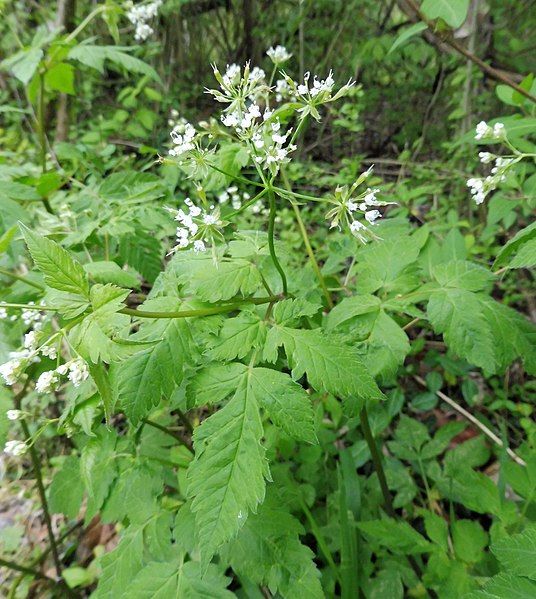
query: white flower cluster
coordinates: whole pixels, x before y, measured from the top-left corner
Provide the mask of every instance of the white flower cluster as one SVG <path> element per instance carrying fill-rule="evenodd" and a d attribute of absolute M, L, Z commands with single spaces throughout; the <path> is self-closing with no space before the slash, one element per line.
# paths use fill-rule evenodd
<path fill-rule="evenodd" d="M 86 363 L 80 358 L 76 358 L 59 366 L 54 370 L 46 371 L 41 374 L 36 382 L 36 391 L 39 393 L 47 393 L 53 391 L 60 381 L 60 376 L 67 375 L 68 380 L 77 388 L 83 381 L 87 380 L 89 373 Z"/>
<path fill-rule="evenodd" d="M 266 53 L 268 57 L 272 60 L 273 64 L 277 66 L 286 62 L 293 56 L 289 53 L 285 47 L 281 45 L 277 45 L 274 47 L 270 47 Z"/>
<path fill-rule="evenodd" d="M 504 124 L 499 122 L 494 124 L 493 127 L 489 125 L 484 121 L 482 121 L 477 124 L 475 132 L 475 139 L 478 140 L 490 139 L 491 140 L 501 140 L 505 138 L 506 134 L 506 130 Z"/>
<path fill-rule="evenodd" d="M 333 198 L 328 201 L 335 205 L 325 216 L 330 222 L 330 228 L 339 227 L 345 222 L 351 233 L 363 243 L 376 236 L 368 226 L 374 226 L 382 214 L 376 207 L 385 206 L 393 203 L 378 200 L 377 196 L 380 190 L 368 188 L 360 194 L 353 196 L 356 189 L 370 176 L 373 166 L 366 170 L 351 187 L 345 186 L 340 186 L 336 188 Z M 367 224 L 358 219 L 359 215 L 363 217 Z"/>
<path fill-rule="evenodd" d="M 220 90 L 207 90 L 218 102 L 230 104 L 228 111 L 232 112 L 236 110 L 240 110 L 244 111 L 248 102 L 254 102 L 260 97 L 268 93 L 269 89 L 265 80 L 266 74 L 261 68 L 257 67 L 250 68 L 249 62 L 245 64 L 243 71 L 241 67 L 235 64 L 227 65 L 225 73 L 223 75 L 214 64 L 213 68 L 214 74 L 220 86 Z"/>
<path fill-rule="evenodd" d="M 8 313 L 6 308 L 4 307 L 0 307 L 0 320 L 7 319 L 8 317 Z"/>
<path fill-rule="evenodd" d="M 215 208 L 212 204 L 209 211 L 205 210 L 195 205 L 190 198 L 186 198 L 184 202 L 188 210 L 187 212 L 182 209 L 177 210 L 170 208 L 166 209 L 174 215 L 174 219 L 181 224 L 176 228 L 176 244 L 170 253 L 187 248 L 192 245 L 195 252 L 204 252 L 207 248 L 207 244 L 212 243 L 216 237 L 221 238 L 221 234 L 219 230 L 225 223 L 221 220 L 219 208 Z"/>
<path fill-rule="evenodd" d="M 219 204 L 225 204 L 230 201 L 233 209 L 238 210 L 242 206 L 242 202 L 247 202 L 251 197 L 248 192 L 244 192 L 240 193 L 237 186 L 231 186 L 225 190 L 220 193 L 217 197 Z"/>
<path fill-rule="evenodd" d="M 16 456 L 20 456 L 24 454 L 29 449 L 26 443 L 16 440 L 8 441 L 5 443 L 4 452 L 9 455 Z"/>
<path fill-rule="evenodd" d="M 34 329 L 39 330 L 42 328 L 43 323 L 46 318 L 46 313 L 43 313 L 36 309 L 27 308 L 29 309 L 23 309 L 20 316 L 25 325 L 32 325 Z M 35 302 L 32 301 L 28 302 L 28 306 L 34 306 Z M 14 316 L 11 320 L 15 320 L 18 317 Z"/>
<path fill-rule="evenodd" d="M 174 145 L 169 151 L 169 155 L 176 157 L 182 156 L 195 149 L 194 139 L 196 135 L 196 130 L 190 123 L 186 122 L 184 123 L 180 122 L 174 126 L 170 133 L 170 136 Z"/>
<path fill-rule="evenodd" d="M 488 164 L 495 160 L 495 165 L 491 170 L 491 174 L 484 178 L 471 178 L 466 181 L 474 200 L 477 205 L 482 204 L 488 194 L 496 189 L 499 183 L 505 181 L 507 172 L 510 166 L 516 162 L 516 159 L 508 157 L 498 157 L 486 152 L 478 153 L 482 164 Z"/>
<path fill-rule="evenodd" d="M 146 4 L 133 5 L 131 1 L 126 3 L 125 6 L 127 9 L 126 17 L 135 27 L 135 41 L 144 41 L 151 35 L 154 33 L 154 29 L 147 23 L 157 16 L 162 0 L 155 0 Z"/>
<path fill-rule="evenodd" d="M 11 409 L 6 411 L 6 416 L 8 420 L 14 421 L 19 420 L 22 416 L 22 411 L 17 409 Z"/>
<path fill-rule="evenodd" d="M 295 100 L 297 96 L 295 92 L 291 87 L 286 79 L 280 79 L 276 81 L 275 90 L 275 98 L 277 102 L 281 102 L 284 100 Z"/>

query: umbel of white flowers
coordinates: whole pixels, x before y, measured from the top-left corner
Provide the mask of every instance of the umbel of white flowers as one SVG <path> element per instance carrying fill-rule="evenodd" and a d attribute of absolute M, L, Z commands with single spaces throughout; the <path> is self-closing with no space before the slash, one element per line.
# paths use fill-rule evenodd
<path fill-rule="evenodd" d="M 488 164 L 495 162 L 490 174 L 484 178 L 471 177 L 467 181 L 467 185 L 476 204 L 482 204 L 489 193 L 497 188 L 499 183 L 505 181 L 507 173 L 510 167 L 517 162 L 519 158 L 498 156 L 487 151 L 483 151 L 478 154 L 481 164 Z M 503 123 L 498 122 L 491 126 L 484 121 L 482 121 L 477 124 L 475 132 L 475 139 L 479 141 L 504 142 L 507 140 L 507 132 Z"/>
<path fill-rule="evenodd" d="M 154 29 L 147 22 L 155 18 L 162 3 L 162 0 L 155 0 L 149 3 L 134 5 L 132 1 L 129 0 L 125 5 L 127 19 L 135 26 L 135 41 L 144 41 L 151 35 L 154 33 Z"/>

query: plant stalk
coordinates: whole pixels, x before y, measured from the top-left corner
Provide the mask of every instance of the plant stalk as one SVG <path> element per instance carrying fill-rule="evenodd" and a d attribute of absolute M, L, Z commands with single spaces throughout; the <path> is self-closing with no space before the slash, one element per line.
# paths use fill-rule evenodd
<path fill-rule="evenodd" d="M 42 173 L 45 174 L 47 170 L 46 159 L 47 146 L 45 124 L 45 92 L 44 73 L 39 73 L 39 88 L 37 112 L 38 130 L 39 134 L 40 152 L 40 160 Z M 43 197 L 42 201 L 45 208 L 49 213 L 53 214 L 53 211 L 47 197 Z"/>
<path fill-rule="evenodd" d="M 269 201 L 270 211 L 269 215 L 268 238 L 270 254 L 275 267 L 279 273 L 282 281 L 283 295 L 286 296 L 288 292 L 286 275 L 278 259 L 275 251 L 274 236 L 276 209 L 275 196 L 272 190 L 270 190 L 269 197 Z"/>

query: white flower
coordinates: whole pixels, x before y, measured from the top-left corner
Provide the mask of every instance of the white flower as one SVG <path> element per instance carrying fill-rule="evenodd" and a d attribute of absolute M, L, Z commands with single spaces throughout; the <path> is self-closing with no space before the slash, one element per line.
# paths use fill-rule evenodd
<path fill-rule="evenodd" d="M 21 313 L 21 318 L 26 325 L 33 325 L 34 329 L 38 330 L 41 328 L 42 324 L 46 317 L 46 315 L 41 313 L 38 309 L 23 309 Z M 31 301 L 27 303 L 30 306 L 34 306 L 35 302 Z"/>
<path fill-rule="evenodd" d="M 27 451 L 28 447 L 24 442 L 15 440 L 11 441 L 7 441 L 4 448 L 4 452 L 10 455 L 17 456 L 23 455 Z"/>
<path fill-rule="evenodd" d="M 55 370 L 50 370 L 42 373 L 39 377 L 36 383 L 35 388 L 38 393 L 46 393 L 51 392 L 58 381 L 57 374 Z"/>
<path fill-rule="evenodd" d="M 17 409 L 6 410 L 6 415 L 7 419 L 13 421 L 18 420 L 20 419 L 22 415 L 22 411 Z"/>
<path fill-rule="evenodd" d="M 141 4 L 134 7 L 131 2 L 126 5 L 129 9 L 126 14 L 127 18 L 135 27 L 135 41 L 143 41 L 149 37 L 154 31 L 146 22 L 156 17 L 158 10 L 162 3 L 162 0 L 155 0 L 147 4 Z"/>
<path fill-rule="evenodd" d="M 503 123 L 497 122 L 493 127 L 493 137 L 496 139 L 500 139 L 504 137 L 506 133 L 505 127 Z"/>
<path fill-rule="evenodd" d="M 365 219 L 372 225 L 374 225 L 376 220 L 382 216 L 380 212 L 377 210 L 370 210 L 366 212 L 365 213 Z"/>
<path fill-rule="evenodd" d="M 24 347 L 30 350 L 30 351 L 34 351 L 37 347 L 38 343 L 38 339 L 37 338 L 38 336 L 36 332 L 32 330 L 24 335 Z"/>
<path fill-rule="evenodd" d="M 25 360 L 17 357 L 15 357 L 0 366 L 0 375 L 4 380 L 6 384 L 10 386 L 16 383 L 24 368 L 25 364 Z"/>
<path fill-rule="evenodd" d="M 57 355 L 57 347 L 54 345 L 44 345 L 40 350 L 41 354 L 46 357 L 50 358 L 52 360 L 56 359 Z"/>
<path fill-rule="evenodd" d="M 180 156 L 194 149 L 195 148 L 194 139 L 196 135 L 196 129 L 189 123 L 183 126 L 182 124 L 175 126 L 170 133 L 170 136 L 174 145 L 174 147 L 169 150 L 169 155 L 174 156 Z"/>
<path fill-rule="evenodd" d="M 76 387 L 80 386 L 80 384 L 88 378 L 89 374 L 88 368 L 84 360 L 79 358 L 74 360 L 69 363 L 69 371 L 68 378 L 73 384 Z"/>
<path fill-rule="evenodd" d="M 495 157 L 494 155 L 488 152 L 479 152 L 479 154 L 478 155 L 481 163 L 486 164 L 492 162 Z"/>
<path fill-rule="evenodd" d="M 7 309 L 3 307 L 0 307 L 0 320 L 5 319 L 8 317 Z"/>
<path fill-rule="evenodd" d="M 202 252 L 206 251 L 206 246 L 203 240 L 195 240 L 193 244 L 193 248 L 196 253 Z"/>
<path fill-rule="evenodd" d="M 266 53 L 275 65 L 281 64 L 289 60 L 293 55 L 287 51 L 285 47 L 281 45 L 277 45 L 276 47 L 270 47 Z"/>
<path fill-rule="evenodd" d="M 485 121 L 482 121 L 477 124 L 475 131 L 475 138 L 476 140 L 480 140 L 491 135 L 493 130 L 492 129 Z"/>
<path fill-rule="evenodd" d="M 275 92 L 276 102 L 280 102 L 284 99 L 292 97 L 292 90 L 289 84 L 286 79 L 280 79 L 276 81 Z"/>

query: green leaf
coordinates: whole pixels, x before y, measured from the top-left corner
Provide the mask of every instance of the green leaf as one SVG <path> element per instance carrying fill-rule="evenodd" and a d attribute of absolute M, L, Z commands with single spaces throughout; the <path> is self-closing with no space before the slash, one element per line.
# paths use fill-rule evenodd
<path fill-rule="evenodd" d="M 230 318 L 226 320 L 213 347 L 209 350 L 208 355 L 215 360 L 232 360 L 237 358 L 241 359 L 245 357 L 252 349 L 261 347 L 264 343 L 266 336 L 267 329 L 265 321 L 260 319 L 258 315 L 254 313 L 243 311 L 240 315 L 234 318 Z"/>
<path fill-rule="evenodd" d="M 99 283 L 111 283 L 122 287 L 135 288 L 140 288 L 140 279 L 131 271 L 122 269 L 117 263 L 109 261 L 93 261 L 84 265 L 84 269 L 92 279 Z"/>
<path fill-rule="evenodd" d="M 313 443 L 317 441 L 314 428 L 314 416 L 311 401 L 308 395 L 302 387 L 291 379 L 289 375 L 278 371 L 265 368 L 254 368 L 251 372 L 249 382 L 252 391 L 259 405 L 267 411 L 273 423 L 295 439 Z"/>
<path fill-rule="evenodd" d="M 139 331 L 132 339 L 155 342 L 154 344 L 129 358 L 117 366 L 115 373 L 117 382 L 118 400 L 123 410 L 134 426 L 148 414 L 153 406 L 157 406 L 163 398 L 169 398 L 175 389 L 182 381 L 185 362 L 191 355 L 191 339 L 190 326 L 186 319 L 147 319 L 142 325 Z M 157 298 L 146 301 L 139 310 L 171 311 L 180 309 L 180 301 L 169 298 Z"/>
<path fill-rule="evenodd" d="M 488 542 L 488 536 L 479 523 L 476 521 L 462 519 L 454 521 L 451 527 L 454 550 L 457 557 L 461 560 L 467 563 L 475 563 L 481 560 L 484 556 L 484 550 Z"/>
<path fill-rule="evenodd" d="M 45 84 L 48 90 L 53 90 L 68 94 L 74 95 L 75 91 L 74 86 L 74 68 L 72 65 L 65 63 L 58 63 L 46 71 L 44 78 Z"/>
<path fill-rule="evenodd" d="M 342 324 L 360 315 L 378 312 L 381 305 L 381 300 L 375 296 L 367 294 L 360 294 L 351 297 L 345 298 L 331 310 L 327 319 L 326 328 L 329 332 Z"/>
<path fill-rule="evenodd" d="M 492 551 L 497 558 L 501 563 L 502 567 L 510 573 L 521 576 L 525 576 L 536 581 L 536 526 L 530 526 L 520 533 L 500 540 L 492 545 Z"/>
<path fill-rule="evenodd" d="M 423 31 L 427 29 L 427 24 L 420 22 L 418 22 L 403 30 L 401 34 L 395 40 L 388 52 L 389 55 L 396 49 L 404 44 L 410 39 Z"/>
<path fill-rule="evenodd" d="M 160 272 L 162 267 L 163 252 L 160 241 L 150 234 L 142 230 L 137 230 L 135 236 L 130 235 L 121 237 L 119 247 L 119 253 L 124 262 L 136 270 L 151 284 L 153 284 Z"/>
<path fill-rule="evenodd" d="M 82 483 L 80 472 L 80 463 L 78 458 L 74 456 L 68 456 L 65 460 L 60 470 L 56 472 L 48 491 L 48 502 L 51 513 L 63 513 L 67 518 L 74 519 L 78 514 L 82 503 L 84 492 L 84 487 Z"/>
<path fill-rule="evenodd" d="M 381 520 L 375 520 L 363 522 L 358 522 L 357 526 L 365 535 L 376 543 L 387 548 L 395 554 L 410 554 L 410 555 L 427 552 L 432 549 L 432 545 L 405 521 L 397 521 L 391 518 L 386 518 Z"/>
<path fill-rule="evenodd" d="M 222 401 L 232 393 L 234 393 L 239 386 L 240 378 L 244 376 L 247 371 L 247 366 L 237 362 L 229 364 L 212 364 L 204 368 L 197 372 L 188 385 L 188 393 L 192 398 L 195 405 L 199 406 L 216 404 Z"/>
<path fill-rule="evenodd" d="M 5 253 L 8 249 L 18 229 L 17 225 L 13 225 L 3 233 L 0 237 L 0 254 Z"/>
<path fill-rule="evenodd" d="M 214 264 L 212 257 L 209 257 L 188 262 L 188 271 L 180 276 L 180 280 L 187 285 L 188 291 L 195 294 L 201 300 L 213 303 L 229 299 L 236 296 L 240 292 L 244 295 L 252 294 L 260 288 L 261 282 L 259 271 L 252 262 L 242 259 L 235 259 Z"/>
<path fill-rule="evenodd" d="M 453 28 L 458 28 L 463 24 L 467 16 L 469 5 L 469 0 L 424 0 L 421 6 L 422 12 L 430 19 L 442 18 L 445 22 Z"/>
<path fill-rule="evenodd" d="M 494 264 L 494 268 L 497 268 L 505 264 L 508 258 L 522 246 L 532 240 L 536 239 L 536 221 L 528 226 L 518 231 L 514 237 L 508 241 L 498 254 Z"/>
<path fill-rule="evenodd" d="M 127 589 L 127 595 L 133 599 L 231 599 L 236 596 L 226 589 L 231 579 L 224 576 L 216 565 L 210 563 L 207 568 L 202 568 L 200 563 L 191 561 L 184 563 L 181 559 L 181 563 L 169 562 L 152 562 L 148 564 L 137 573 Z"/>
<path fill-rule="evenodd" d="M 301 543 L 299 537 L 304 531 L 298 520 L 281 507 L 281 499 L 269 496 L 257 514 L 251 515 L 235 540 L 231 541 L 223 550 L 223 557 L 240 577 L 246 577 L 258 585 L 266 585 L 273 596 L 280 596 L 286 599 L 294 599 L 300 597 L 319 599 L 324 597 L 320 581 L 320 574 L 315 565 L 312 551 Z"/>
<path fill-rule="evenodd" d="M 436 332 L 443 334 L 446 343 L 454 353 L 488 372 L 494 372 L 496 367 L 493 332 L 482 312 L 482 305 L 479 297 L 468 291 L 460 289 L 440 289 L 433 293 L 428 303 L 427 312 L 433 327 Z"/>
<path fill-rule="evenodd" d="M 34 47 L 27 50 L 23 50 L 17 53 L 13 56 L 3 61 L 1 65 L 3 68 L 11 70 L 14 76 L 25 85 L 27 85 L 34 75 L 44 54 L 43 49 Z"/>
<path fill-rule="evenodd" d="M 337 342 L 324 335 L 321 330 L 300 330 L 283 327 L 273 327 L 268 333 L 266 357 L 273 360 L 275 351 L 279 345 L 284 345 L 288 360 L 291 365 L 293 378 L 297 380 L 306 373 L 311 386 L 317 390 L 330 393 L 342 399 L 344 409 L 348 417 L 356 417 L 366 402 L 378 401 L 384 398 L 370 373 L 366 369 L 356 351 L 348 346 Z"/>
<path fill-rule="evenodd" d="M 245 522 L 250 511 L 256 511 L 258 505 L 265 499 L 265 479 L 270 476 L 264 448 L 260 443 L 264 433 L 258 403 L 247 375 L 241 377 L 238 388 L 230 401 L 224 407 L 204 421 L 194 432 L 195 458 L 188 469 L 188 495 L 193 498 L 191 510 L 195 513 L 199 536 L 200 548 L 204 563 L 208 563 L 211 557 L 222 545 L 233 537 Z"/>
<path fill-rule="evenodd" d="M 88 297 L 89 291 L 89 285 L 87 276 L 81 264 L 77 261 L 64 249 L 55 242 L 32 231 L 20 222 L 20 227 L 30 253 L 34 261 L 43 274 L 46 284 L 53 288 L 63 291 Z"/>
<path fill-rule="evenodd" d="M 432 275 L 437 282 L 444 288 L 449 288 L 464 289 L 470 291 L 490 290 L 494 277 L 490 271 L 476 264 L 462 260 L 453 260 L 448 262 L 437 265 L 432 270 Z"/>
<path fill-rule="evenodd" d="M 97 589 L 92 595 L 93 599 L 108 599 L 112 597 L 119 599 L 127 595 L 126 590 L 135 576 L 139 573 L 143 566 L 144 542 L 144 527 L 130 527 L 114 550 L 104 555 L 100 560 L 100 564 L 102 571 Z"/>
<path fill-rule="evenodd" d="M 143 61 L 130 55 L 132 48 L 117 46 L 100 46 L 89 44 L 79 44 L 69 51 L 68 58 L 78 61 L 85 65 L 104 73 L 104 63 L 106 59 L 114 64 L 121 67 L 130 72 L 145 75 L 154 80 L 160 83 L 160 78 L 155 70 L 149 65 Z"/>
<path fill-rule="evenodd" d="M 523 578 L 518 577 L 508 573 L 502 573 L 488 580 L 484 585 L 483 589 L 466 595 L 465 599 L 533 599 L 536 595 L 536 585 L 533 581 Z"/>

